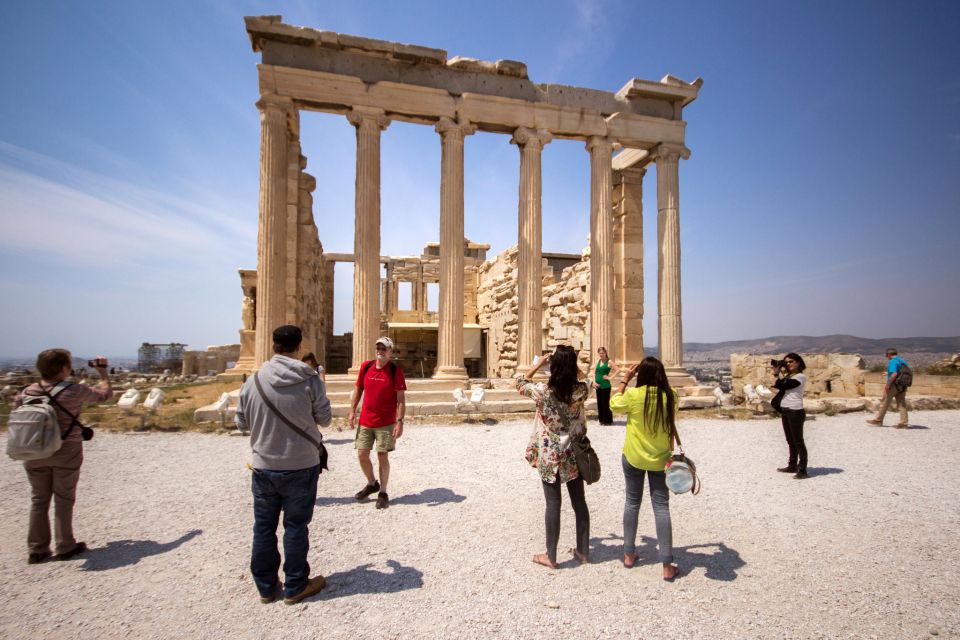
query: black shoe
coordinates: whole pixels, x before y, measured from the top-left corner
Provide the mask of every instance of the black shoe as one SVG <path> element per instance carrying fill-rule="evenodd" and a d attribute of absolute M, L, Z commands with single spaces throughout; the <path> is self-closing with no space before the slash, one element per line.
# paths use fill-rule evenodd
<path fill-rule="evenodd" d="M 67 552 L 59 554 L 54 558 L 55 560 L 62 561 L 68 560 L 86 551 L 88 546 L 83 542 L 79 542 L 73 549 Z"/>
<path fill-rule="evenodd" d="M 779 472 L 786 473 L 795 473 L 799 470 L 795 467 L 791 466 L 787 466 L 785 467 L 777 468 L 778 473 Z"/>
<path fill-rule="evenodd" d="M 389 505 L 389 501 L 388 494 L 384 492 L 380 492 L 377 499 L 376 504 L 376 509 L 386 509 Z"/>
<path fill-rule="evenodd" d="M 50 551 L 45 551 L 43 552 L 36 552 L 28 554 L 28 564 L 38 564 L 43 562 L 50 558 L 52 555 Z"/>
<path fill-rule="evenodd" d="M 375 480 L 373 484 L 368 484 L 360 491 L 355 494 L 355 499 L 358 501 L 363 501 L 369 496 L 379 491 L 380 487 L 379 482 Z"/>
<path fill-rule="evenodd" d="M 807 472 L 806 470 L 800 470 L 792 477 L 795 479 L 806 479 L 810 477 Z"/>

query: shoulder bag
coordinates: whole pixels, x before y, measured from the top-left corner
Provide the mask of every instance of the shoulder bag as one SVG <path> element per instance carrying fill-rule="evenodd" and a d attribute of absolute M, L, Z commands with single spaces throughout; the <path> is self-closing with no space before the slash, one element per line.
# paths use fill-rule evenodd
<path fill-rule="evenodd" d="M 570 441 L 569 446 L 573 452 L 578 470 L 578 475 L 588 484 L 593 484 L 601 478 L 601 468 L 599 458 L 585 433 L 578 436 L 572 435 Z M 562 403 L 555 400 L 559 415 L 566 429 L 570 431 L 569 416 L 566 408 Z"/>
<path fill-rule="evenodd" d="M 317 440 L 310 434 L 300 427 L 296 425 L 277 409 L 275 405 L 268 399 L 261 385 L 257 371 L 254 375 L 254 383 L 261 398 L 265 405 L 289 427 L 298 434 L 312 443 L 317 448 L 319 456 L 319 463 L 321 474 L 324 469 L 329 470 L 328 465 L 328 453 L 322 441 L 322 433 L 321 440 Z"/>
<path fill-rule="evenodd" d="M 672 433 L 680 450 L 680 454 L 675 454 L 667 461 L 665 469 L 665 481 L 667 486 L 673 493 L 678 494 L 689 492 L 693 495 L 697 495 L 700 490 L 700 481 L 693 460 L 685 455 L 679 436 L 674 425 Z"/>

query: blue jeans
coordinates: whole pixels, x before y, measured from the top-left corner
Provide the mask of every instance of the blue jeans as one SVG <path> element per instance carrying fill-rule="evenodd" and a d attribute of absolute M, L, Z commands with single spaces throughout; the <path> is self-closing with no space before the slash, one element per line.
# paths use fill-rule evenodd
<path fill-rule="evenodd" d="M 306 469 L 290 471 L 255 469 L 252 475 L 252 491 L 254 502 L 254 519 L 252 553 L 250 566 L 254 581 L 261 596 L 273 595 L 279 577 L 280 557 L 276 532 L 282 510 L 284 529 L 284 597 L 290 597 L 302 591 L 308 582 L 310 571 L 307 555 L 309 548 L 309 524 L 312 519 L 315 505 L 320 467 L 317 465 Z"/>
<path fill-rule="evenodd" d="M 626 491 L 623 515 L 624 537 L 624 553 L 635 554 L 635 543 L 638 525 L 638 514 L 641 503 L 645 475 L 649 475 L 650 485 L 649 489 L 654 517 L 659 549 L 659 558 L 662 563 L 673 563 L 672 534 L 672 525 L 669 508 L 669 495 L 665 482 L 665 472 L 647 471 L 633 467 L 623 455 L 622 462 Z"/>

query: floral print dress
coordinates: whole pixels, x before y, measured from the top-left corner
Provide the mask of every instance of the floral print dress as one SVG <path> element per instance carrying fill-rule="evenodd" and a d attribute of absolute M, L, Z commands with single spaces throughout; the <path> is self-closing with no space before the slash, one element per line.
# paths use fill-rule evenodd
<path fill-rule="evenodd" d="M 589 395 L 589 386 L 583 382 L 576 382 L 572 394 L 572 403 L 566 406 L 567 420 L 565 424 L 562 414 L 561 403 L 546 383 L 534 383 L 521 374 L 516 377 L 517 390 L 520 394 L 530 397 L 536 404 L 536 414 L 533 431 L 525 451 L 525 459 L 533 467 L 537 469 L 543 482 L 552 483 L 558 479 L 563 483 L 578 478 L 579 474 L 573 452 L 569 445 L 570 438 L 574 436 L 579 437 L 586 433 L 586 418 L 584 403 Z"/>

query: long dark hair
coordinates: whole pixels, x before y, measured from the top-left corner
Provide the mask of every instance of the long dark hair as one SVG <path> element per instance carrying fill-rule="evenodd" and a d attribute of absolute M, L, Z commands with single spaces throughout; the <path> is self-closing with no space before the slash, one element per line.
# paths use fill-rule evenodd
<path fill-rule="evenodd" d="M 577 380 L 577 353 L 571 346 L 559 345 L 550 359 L 550 376 L 548 382 L 548 386 L 559 400 L 566 404 L 571 404 L 573 390 Z"/>
<path fill-rule="evenodd" d="M 637 387 L 647 386 L 647 395 L 644 407 L 644 419 L 647 430 L 655 434 L 659 429 L 662 423 L 667 433 L 672 433 L 675 426 L 675 412 L 674 393 L 669 383 L 663 364 L 655 357 L 646 357 L 641 362 L 637 371 Z M 654 393 L 656 397 L 656 403 L 651 401 Z M 666 398 L 666 407 L 664 407 L 664 398 Z"/>

